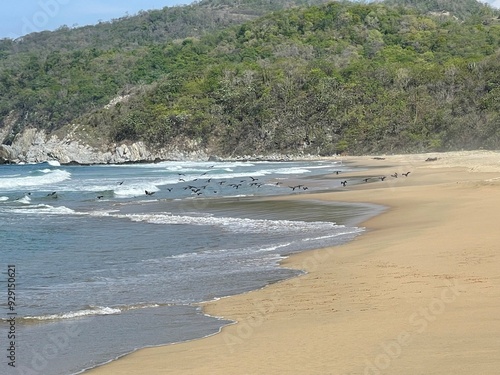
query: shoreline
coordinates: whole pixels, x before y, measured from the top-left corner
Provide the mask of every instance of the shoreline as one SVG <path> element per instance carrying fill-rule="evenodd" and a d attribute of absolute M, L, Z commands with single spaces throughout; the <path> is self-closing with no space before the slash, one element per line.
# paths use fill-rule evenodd
<path fill-rule="evenodd" d="M 308 194 L 306 199 L 346 202 L 368 202 L 389 207 L 387 211 L 362 223 L 368 230 L 354 240 L 339 246 L 294 254 L 282 262 L 283 266 L 307 270 L 306 274 L 270 285 L 262 289 L 204 304 L 204 313 L 239 322 L 224 327 L 219 334 L 183 343 L 139 350 L 110 363 L 86 372 L 90 374 L 184 374 L 224 374 L 293 373 L 336 374 L 368 373 L 401 374 L 410 369 L 419 374 L 470 373 L 495 374 L 499 364 L 499 348 L 492 343 L 500 331 L 498 320 L 500 287 L 496 271 L 499 262 L 495 253 L 494 216 L 500 204 L 491 202 L 486 195 L 500 192 L 500 153 L 478 152 L 441 154 L 437 162 L 425 163 L 425 155 L 388 156 L 385 160 L 374 160 L 367 157 L 343 158 L 347 162 L 374 169 L 346 174 L 346 178 L 411 171 L 410 177 L 358 185 L 349 190 L 330 193 Z M 285 199 L 298 199 L 292 195 Z"/>

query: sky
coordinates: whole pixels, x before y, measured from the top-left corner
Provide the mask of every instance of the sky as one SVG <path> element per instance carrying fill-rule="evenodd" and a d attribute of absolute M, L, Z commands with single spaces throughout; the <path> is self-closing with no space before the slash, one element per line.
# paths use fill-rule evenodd
<path fill-rule="evenodd" d="M 190 4 L 194 0 L 14 0 L 8 0 L 0 2 L 0 38 L 9 38 L 14 39 L 29 33 L 47 30 L 54 30 L 63 25 L 71 27 L 89 25 L 122 17 L 128 14 L 133 15 L 141 10 L 160 9 L 166 6 L 170 6 Z"/>
<path fill-rule="evenodd" d="M 0 38 L 8 38 L 15 39 L 25 34 L 47 30 L 54 30 L 63 25 L 71 27 L 95 24 L 101 21 L 107 21 L 129 15 L 133 15 L 141 10 L 160 9 L 166 6 L 185 5 L 193 2 L 193 0 L 78 0 L 6 0 L 0 2 Z M 500 0 L 482 0 L 497 8 L 500 8 Z"/>

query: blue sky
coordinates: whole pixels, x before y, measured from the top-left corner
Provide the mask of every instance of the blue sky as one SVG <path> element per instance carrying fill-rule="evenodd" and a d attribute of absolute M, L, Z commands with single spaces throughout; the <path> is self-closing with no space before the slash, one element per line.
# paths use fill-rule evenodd
<path fill-rule="evenodd" d="M 99 20 L 106 21 L 124 16 L 127 14 L 132 15 L 141 10 L 160 9 L 166 6 L 182 5 L 192 3 L 194 0 L 14 0 L 7 0 L 0 3 L 0 38 L 16 38 L 31 32 L 56 29 L 64 24 L 70 27 L 74 25 L 82 26 L 92 24 L 96 24 Z"/>
<path fill-rule="evenodd" d="M 192 3 L 193 0 L 70 0 L 6 0 L 0 2 L 0 38 L 14 38 L 36 31 L 53 30 L 63 25 L 71 27 L 75 25 L 82 26 L 121 17 L 127 14 L 132 15 L 141 10 L 160 9 L 166 6 L 182 5 Z M 495 7 L 500 9 L 500 0 L 484 0 Z"/>

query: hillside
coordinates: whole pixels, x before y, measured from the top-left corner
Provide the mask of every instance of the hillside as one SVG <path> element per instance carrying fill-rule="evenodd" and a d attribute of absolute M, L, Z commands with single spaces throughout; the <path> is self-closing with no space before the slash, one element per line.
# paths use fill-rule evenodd
<path fill-rule="evenodd" d="M 143 141 L 153 148 L 190 143 L 222 155 L 308 152 L 315 154 L 383 152 L 406 152 L 471 148 L 497 148 L 500 144 L 500 25 L 497 12 L 475 1 L 476 7 L 469 1 L 395 1 L 367 4 L 336 2 L 317 6 L 293 7 L 290 1 L 279 4 L 290 9 L 271 12 L 258 18 L 251 5 L 266 1 L 232 1 L 212 0 L 174 10 L 185 12 L 197 5 L 237 15 L 239 25 L 218 27 L 194 34 L 187 28 L 182 33 L 167 37 L 158 32 L 146 32 L 149 23 L 144 20 L 152 14 L 168 14 L 169 10 L 146 12 L 133 19 L 134 27 L 129 29 L 130 18 L 88 29 L 89 36 L 100 27 L 111 27 L 118 42 L 108 35 L 101 46 L 94 37 L 76 49 L 76 36 L 70 48 L 42 48 L 43 54 L 30 49 L 14 51 L 13 41 L 3 41 L 3 58 L 0 62 L 0 114 L 3 118 L 4 143 L 10 144 L 21 130 L 28 126 L 62 134 L 72 127 L 67 124 L 79 124 L 86 129 L 80 136 L 88 141 L 124 142 Z M 137 24 L 149 38 L 133 41 Z M 63 33 L 83 32 L 83 30 L 60 30 L 54 33 L 61 40 Z M 431 4 L 424 9 L 402 5 L 406 3 Z M 241 24 L 245 16 L 252 19 Z"/>

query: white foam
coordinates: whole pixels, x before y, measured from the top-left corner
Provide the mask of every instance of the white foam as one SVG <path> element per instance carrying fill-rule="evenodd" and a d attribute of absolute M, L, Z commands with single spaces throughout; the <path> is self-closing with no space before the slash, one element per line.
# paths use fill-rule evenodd
<path fill-rule="evenodd" d="M 46 162 L 51 166 L 61 166 L 60 162 L 56 160 L 51 160 Z"/>
<path fill-rule="evenodd" d="M 138 184 L 137 185 L 121 186 L 115 189 L 115 195 L 119 198 L 128 198 L 140 196 L 144 196 L 146 190 L 152 192 L 156 192 L 160 190 L 157 186 L 154 185 Z"/>
<path fill-rule="evenodd" d="M 291 233 L 317 231 L 325 231 L 337 233 L 340 228 L 346 233 L 355 233 L 360 230 L 357 228 L 350 228 L 330 222 L 309 222 L 301 221 L 279 220 L 239 218 L 229 217 L 199 216 L 193 216 L 166 214 L 130 214 L 122 215 L 118 214 L 109 216 L 120 218 L 127 218 L 136 222 L 146 222 L 154 224 L 179 225 L 179 224 L 194 225 L 215 226 L 229 231 L 243 233 L 247 232 L 252 233 Z"/>
<path fill-rule="evenodd" d="M 119 314 L 123 311 L 118 308 L 105 307 L 95 306 L 96 307 L 90 306 L 90 308 L 82 310 L 75 311 L 71 311 L 66 313 L 56 314 L 37 316 L 31 316 L 25 317 L 25 319 L 45 321 L 43 320 L 56 320 L 71 319 L 90 316 L 103 315 L 108 315 Z"/>
<path fill-rule="evenodd" d="M 16 200 L 16 202 L 24 204 L 30 204 L 31 200 L 31 198 L 29 196 L 25 195 L 24 197 Z"/>
<path fill-rule="evenodd" d="M 62 206 L 56 207 L 44 204 L 40 204 L 36 205 L 33 205 L 26 208 L 17 208 L 11 212 L 29 214 L 57 215 L 65 215 L 76 214 L 76 212 L 68 207 Z M 29 198 L 30 197 L 24 197 Z"/>
<path fill-rule="evenodd" d="M 4 196 L 0 196 L 0 202 L 6 201 L 9 200 L 9 197 Z"/>
<path fill-rule="evenodd" d="M 63 170 L 52 170 L 40 176 L 31 176 L 12 178 L 0 178 L 0 190 L 5 191 L 20 190 L 31 187 L 38 187 L 42 185 L 50 185 L 58 183 L 67 180 L 71 178 L 71 174 L 67 171 Z"/>

